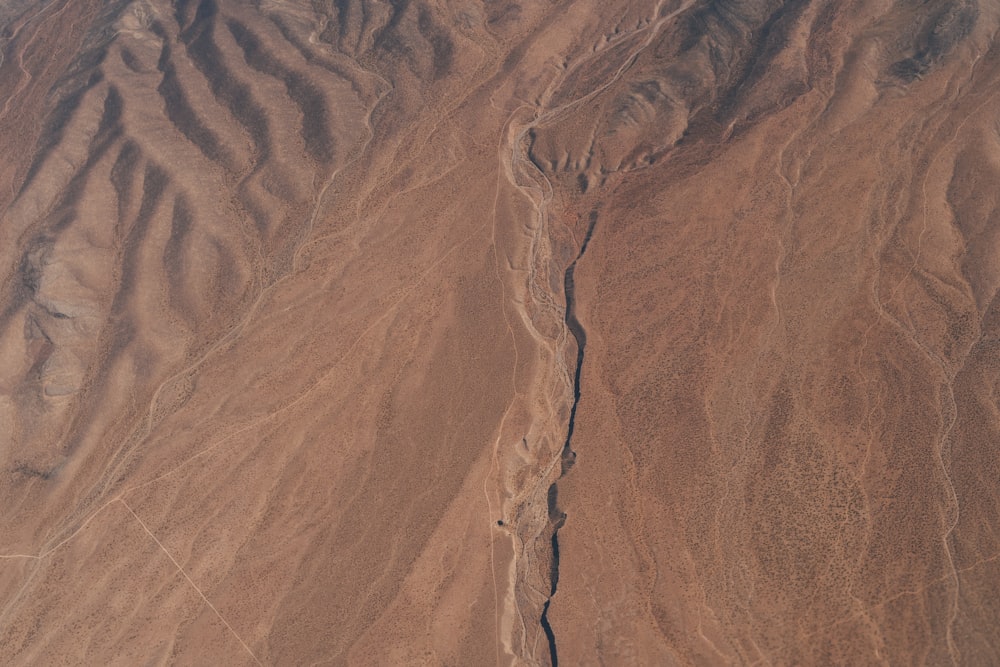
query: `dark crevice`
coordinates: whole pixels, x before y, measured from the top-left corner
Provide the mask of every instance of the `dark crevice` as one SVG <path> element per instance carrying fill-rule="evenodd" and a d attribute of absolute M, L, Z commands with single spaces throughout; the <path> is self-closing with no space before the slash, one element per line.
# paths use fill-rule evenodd
<path fill-rule="evenodd" d="M 333 133 L 330 129 L 330 114 L 325 100 L 319 89 L 309 81 L 307 77 L 280 64 L 273 55 L 266 50 L 260 39 L 243 24 L 234 20 L 228 20 L 227 25 L 231 34 L 243 52 L 245 60 L 250 67 L 263 74 L 276 78 L 284 84 L 289 96 L 298 107 L 302 116 L 300 131 L 306 151 L 317 161 L 327 165 L 332 161 L 334 152 Z"/>
<path fill-rule="evenodd" d="M 171 40 L 165 29 L 158 23 L 154 23 L 150 30 L 159 37 L 162 43 L 160 56 L 156 67 L 161 74 L 161 81 L 157 89 L 164 102 L 164 109 L 168 118 L 177 129 L 181 133 L 210 160 L 219 163 L 231 171 L 236 171 L 237 165 L 222 144 L 218 136 L 205 124 L 191 105 L 173 61 Z"/>
<path fill-rule="evenodd" d="M 575 462 L 576 454 L 570 446 L 575 427 L 575 420 L 581 393 L 581 374 L 585 356 L 586 332 L 576 315 L 574 274 L 577 262 L 583 257 L 593 234 L 597 220 L 597 210 L 590 213 L 587 231 L 577 255 L 567 268 L 564 275 L 564 290 L 566 303 L 565 316 L 565 323 L 577 343 L 577 356 L 574 376 L 573 397 L 567 429 L 567 434 L 561 453 L 561 469 L 559 478 L 563 477 L 572 467 Z M 552 525 L 550 579 L 550 594 L 543 606 L 540 623 L 548 641 L 551 665 L 557 667 L 558 663 L 556 639 L 548 618 L 548 610 L 558 586 L 560 557 L 559 553 L 558 532 L 565 523 L 567 516 L 558 506 L 558 493 L 557 482 L 550 484 L 548 492 L 548 505 L 549 519 Z"/>
<path fill-rule="evenodd" d="M 55 474 L 55 469 L 46 470 L 21 461 L 12 468 L 11 472 L 30 478 L 45 480 L 51 480 Z"/>

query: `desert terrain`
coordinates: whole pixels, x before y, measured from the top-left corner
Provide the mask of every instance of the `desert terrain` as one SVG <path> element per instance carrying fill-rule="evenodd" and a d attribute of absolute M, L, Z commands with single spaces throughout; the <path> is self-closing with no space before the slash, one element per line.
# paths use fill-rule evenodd
<path fill-rule="evenodd" d="M 0 10 L 0 665 L 1000 665 L 1000 5 L 979 0 L 7 0 Z"/>

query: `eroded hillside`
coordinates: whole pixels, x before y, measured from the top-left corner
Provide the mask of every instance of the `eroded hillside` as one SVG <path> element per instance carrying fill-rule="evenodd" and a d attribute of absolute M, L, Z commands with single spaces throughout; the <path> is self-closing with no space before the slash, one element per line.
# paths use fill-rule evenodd
<path fill-rule="evenodd" d="M 0 528 L 0 657 L 5 664 L 988 664 L 1000 661 L 997 599 L 997 322 L 1000 144 L 994 97 L 1000 74 L 1000 9 L 976 0 L 660 0 L 656 2 L 286 1 L 53 1 L 0 7 Z"/>

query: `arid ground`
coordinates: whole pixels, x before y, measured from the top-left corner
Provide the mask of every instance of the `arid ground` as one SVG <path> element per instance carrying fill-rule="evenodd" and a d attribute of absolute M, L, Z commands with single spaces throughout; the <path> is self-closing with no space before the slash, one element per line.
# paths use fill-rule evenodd
<path fill-rule="evenodd" d="M 6 0 L 0 17 L 0 665 L 1000 665 L 1000 4 L 983 0 Z"/>

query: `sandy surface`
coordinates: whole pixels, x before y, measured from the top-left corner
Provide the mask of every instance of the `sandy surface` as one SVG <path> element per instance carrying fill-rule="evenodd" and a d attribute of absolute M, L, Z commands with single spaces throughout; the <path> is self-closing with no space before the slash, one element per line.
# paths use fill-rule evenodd
<path fill-rule="evenodd" d="M 984 2 L 696 0 L 536 2 L 78 1 L 6 4 L 0 15 L 0 662 L 4 664 L 453 665 L 995 664 L 1000 661 L 997 350 L 1000 273 L 998 88 L 1000 11 Z"/>

